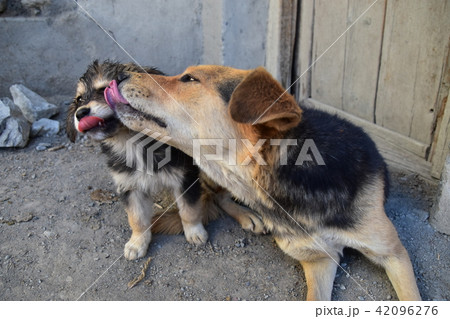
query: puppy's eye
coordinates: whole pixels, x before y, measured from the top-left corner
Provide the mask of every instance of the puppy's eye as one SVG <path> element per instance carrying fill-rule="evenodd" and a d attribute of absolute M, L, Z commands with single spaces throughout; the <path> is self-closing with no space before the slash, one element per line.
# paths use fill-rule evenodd
<path fill-rule="evenodd" d="M 199 82 L 198 80 L 189 74 L 184 74 L 186 75 L 183 75 L 180 79 L 181 82 Z"/>
<path fill-rule="evenodd" d="M 76 104 L 80 104 L 84 101 L 83 100 L 82 96 L 79 96 L 75 98 L 74 101 Z"/>

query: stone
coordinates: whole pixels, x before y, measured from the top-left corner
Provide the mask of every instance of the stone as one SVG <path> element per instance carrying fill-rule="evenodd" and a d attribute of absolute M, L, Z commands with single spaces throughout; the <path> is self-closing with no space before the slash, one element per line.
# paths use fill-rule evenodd
<path fill-rule="evenodd" d="M 48 148 L 51 147 L 51 144 L 47 143 L 40 143 L 36 146 L 36 150 L 39 151 L 44 151 Z"/>
<path fill-rule="evenodd" d="M 23 85 L 19 84 L 15 84 L 10 87 L 10 91 L 13 97 L 15 103 L 20 109 L 27 120 L 32 123 L 42 118 L 49 118 L 59 112 L 58 106 L 49 103 L 43 98 Z"/>
<path fill-rule="evenodd" d="M 11 100 L 7 99 L 0 99 L 0 147 L 23 147 L 27 145 L 29 137 L 30 129 L 30 125 L 25 119 L 16 109 L 14 105 Z"/>
<path fill-rule="evenodd" d="M 6 119 L 10 117 L 11 116 L 11 112 L 10 108 L 1 101 L 0 102 L 0 130 L 1 132 L 4 124 L 5 122 L 6 124 Z"/>
<path fill-rule="evenodd" d="M 0 98 L 0 101 L 9 108 L 11 112 L 11 116 L 20 117 L 18 116 L 23 116 L 23 115 L 19 107 L 16 105 L 14 103 L 10 98 L 6 97 L 2 98 Z"/>
<path fill-rule="evenodd" d="M 48 230 L 44 231 L 43 235 L 47 238 L 51 238 L 53 234 L 52 233 L 51 231 L 46 231 Z"/>
<path fill-rule="evenodd" d="M 51 136 L 55 135 L 59 132 L 60 128 L 60 123 L 57 121 L 45 118 L 42 118 L 32 124 L 31 129 L 31 136 Z"/>

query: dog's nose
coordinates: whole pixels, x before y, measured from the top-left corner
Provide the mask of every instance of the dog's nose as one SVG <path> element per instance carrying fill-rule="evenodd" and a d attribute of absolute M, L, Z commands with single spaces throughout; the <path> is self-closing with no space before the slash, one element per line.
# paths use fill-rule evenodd
<path fill-rule="evenodd" d="M 118 75 L 117 80 L 117 84 L 118 84 L 123 81 L 129 78 L 129 74 L 125 72 L 120 72 Z"/>
<path fill-rule="evenodd" d="M 76 113 L 76 117 L 79 121 L 80 120 L 84 117 L 88 115 L 89 115 L 90 111 L 90 109 L 86 108 L 83 108 L 79 109 Z"/>

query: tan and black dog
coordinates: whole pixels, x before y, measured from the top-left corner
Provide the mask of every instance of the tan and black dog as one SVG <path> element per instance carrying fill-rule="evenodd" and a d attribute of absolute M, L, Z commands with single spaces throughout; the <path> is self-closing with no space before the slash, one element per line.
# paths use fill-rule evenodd
<path fill-rule="evenodd" d="M 196 158 L 197 163 L 207 175 L 261 215 L 265 227 L 272 232 L 280 248 L 289 255 L 300 261 L 305 273 L 308 288 L 307 300 L 330 300 L 337 266 L 344 247 L 357 249 L 374 262 L 384 267 L 400 300 L 421 300 L 409 257 L 384 209 L 388 185 L 386 165 L 373 142 L 363 130 L 338 117 L 299 105 L 265 69 L 241 70 L 220 66 L 197 66 L 188 68 L 182 75 L 169 77 L 156 75 L 152 76 L 134 73 L 124 73 L 119 84 L 115 80 L 107 91 L 111 107 L 125 125 L 137 131 L 149 129 L 171 137 L 170 143 L 192 156 L 194 143 L 200 139 L 223 139 L 223 154 L 228 154 L 230 149 L 236 150 L 235 158 L 237 165 L 230 165 L 230 155 L 224 155 L 222 159 L 207 161 L 204 156 Z M 313 159 L 310 153 L 301 151 L 306 144 L 320 153 Z M 216 152 L 217 144 L 204 152 Z"/>
<path fill-rule="evenodd" d="M 194 244 L 202 244 L 206 242 L 208 235 L 203 225 L 218 217 L 221 211 L 218 205 L 239 222 L 244 229 L 259 233 L 265 231 L 259 219 L 249 209 L 235 203 L 227 192 L 204 176 L 194 163 L 192 158 L 179 150 L 166 144 L 156 145 L 157 141 L 142 135 L 123 126 L 105 101 L 104 91 L 110 82 L 126 71 L 139 72 L 143 74 L 163 74 L 154 68 L 142 68 L 134 64 L 123 64 L 107 61 L 101 63 L 94 61 L 88 68 L 78 82 L 76 95 L 69 109 L 67 120 L 67 131 L 71 141 L 75 140 L 77 133 L 82 133 L 101 143 L 102 152 L 106 155 L 109 169 L 124 203 L 132 233 L 131 237 L 124 249 L 124 256 L 130 260 L 142 257 L 146 254 L 151 238 L 151 232 L 159 232 L 173 234 L 184 232 L 187 240 Z M 164 187 L 173 191 L 179 211 L 171 210 L 165 213 L 153 214 L 153 195 Z M 143 144 L 140 152 L 135 148 L 127 147 L 127 142 L 133 140 L 137 144 Z M 169 153 L 170 157 L 166 164 L 159 169 L 157 164 Z M 146 151 L 154 145 L 159 146 L 151 154 Z M 149 165 L 148 161 L 152 161 L 153 165 Z M 142 168 L 138 165 L 141 160 Z"/>

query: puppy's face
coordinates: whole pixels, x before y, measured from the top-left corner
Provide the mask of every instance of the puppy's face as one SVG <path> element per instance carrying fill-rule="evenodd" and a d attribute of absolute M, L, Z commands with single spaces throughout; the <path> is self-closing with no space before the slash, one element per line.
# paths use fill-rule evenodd
<path fill-rule="evenodd" d="M 67 120 L 67 133 L 71 141 L 75 140 L 77 133 L 84 133 L 95 140 L 102 140 L 114 136 L 119 130 L 122 125 L 106 102 L 104 96 L 104 91 L 111 81 L 116 78 L 125 71 L 146 72 L 161 74 L 158 70 L 149 68 L 143 69 L 136 65 L 132 64 L 124 64 L 114 63 L 107 61 L 101 64 L 96 61 L 90 65 L 85 73 L 78 82 L 75 98 L 69 108 Z"/>
<path fill-rule="evenodd" d="M 266 71 L 262 68 L 251 70 L 241 70 L 220 66 L 196 66 L 187 68 L 181 75 L 171 77 L 161 76 L 149 76 L 144 74 L 128 73 L 128 78 L 108 90 L 112 107 L 124 124 L 134 130 L 141 131 L 147 129 L 171 136 L 169 143 L 192 155 L 192 139 L 248 139 L 253 143 L 259 138 L 274 137 L 298 124 L 301 117 L 301 111 L 293 97 L 285 92 L 279 83 Z"/>

